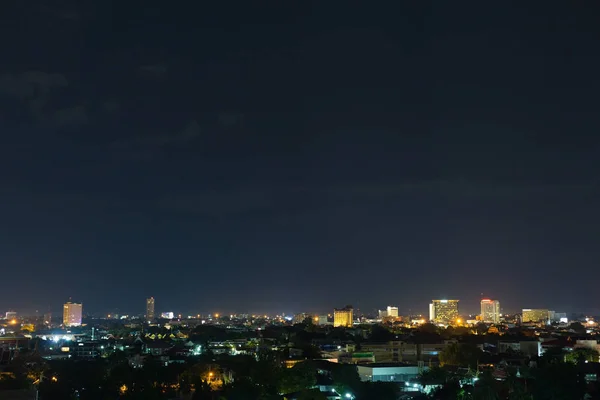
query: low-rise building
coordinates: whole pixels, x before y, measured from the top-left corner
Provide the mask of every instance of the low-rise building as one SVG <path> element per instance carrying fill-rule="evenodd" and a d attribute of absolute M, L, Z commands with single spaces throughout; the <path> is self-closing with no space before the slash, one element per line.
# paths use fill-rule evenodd
<path fill-rule="evenodd" d="M 427 367 L 421 367 L 415 364 L 383 363 L 370 363 L 372 364 L 358 365 L 357 368 L 361 381 L 370 382 L 407 382 L 418 377 L 421 372 L 427 369 Z"/>

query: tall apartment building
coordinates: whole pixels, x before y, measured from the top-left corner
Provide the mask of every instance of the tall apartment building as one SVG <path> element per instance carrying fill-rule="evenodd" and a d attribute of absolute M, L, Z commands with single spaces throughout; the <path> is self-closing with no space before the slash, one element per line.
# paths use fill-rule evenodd
<path fill-rule="evenodd" d="M 444 299 L 442 300 L 432 300 L 432 303 L 430 305 L 430 319 L 436 323 L 442 323 L 447 324 L 456 322 L 459 316 L 458 305 L 459 300 L 448 300 Z"/>
<path fill-rule="evenodd" d="M 348 305 L 346 307 L 339 309 L 334 309 L 334 327 L 353 327 L 353 310 L 352 306 Z"/>
<path fill-rule="evenodd" d="M 82 303 L 74 303 L 70 302 L 65 303 L 63 307 L 63 325 L 66 327 L 80 326 L 82 323 Z"/>
<path fill-rule="evenodd" d="M 498 300 L 482 299 L 480 304 L 481 306 L 481 317 L 484 322 L 498 324 L 500 321 L 500 304 Z"/>
<path fill-rule="evenodd" d="M 151 297 L 146 299 L 146 321 L 150 321 L 154 320 L 155 316 L 155 301 L 153 297 Z"/>

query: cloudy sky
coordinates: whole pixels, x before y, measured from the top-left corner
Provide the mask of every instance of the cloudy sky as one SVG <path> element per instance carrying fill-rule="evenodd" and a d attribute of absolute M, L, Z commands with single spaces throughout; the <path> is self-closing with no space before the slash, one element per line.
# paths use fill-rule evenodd
<path fill-rule="evenodd" d="M 463 311 L 475 313 L 480 294 L 499 299 L 506 313 L 522 308 L 547 307 L 561 311 L 600 312 L 596 291 L 600 250 L 600 113 L 599 7 L 591 2 L 542 2 L 528 9 L 507 4 L 480 5 L 468 8 L 445 2 L 353 6 L 319 1 L 174 5 L 163 1 L 66 1 L 50 6 L 39 0 L 9 1 L 0 15 L 0 266 L 4 284 L 0 293 L 0 310 L 57 311 L 68 297 L 83 302 L 86 311 L 143 313 L 145 296 L 155 296 L 158 311 L 205 312 L 282 312 L 325 311 L 350 303 L 366 312 L 396 304 L 402 313 L 425 312 L 431 298 L 460 298 Z"/>

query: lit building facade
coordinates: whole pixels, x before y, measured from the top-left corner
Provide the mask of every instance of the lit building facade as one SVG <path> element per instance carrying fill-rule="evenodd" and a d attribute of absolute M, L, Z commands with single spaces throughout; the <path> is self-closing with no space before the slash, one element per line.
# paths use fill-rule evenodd
<path fill-rule="evenodd" d="M 387 309 L 387 316 L 390 317 L 398 317 L 398 307 L 388 306 Z"/>
<path fill-rule="evenodd" d="M 482 299 L 480 305 L 481 303 L 481 317 L 484 322 L 498 324 L 500 321 L 500 304 L 498 300 Z"/>
<path fill-rule="evenodd" d="M 546 322 L 550 319 L 550 314 L 548 309 L 522 309 L 522 322 Z"/>
<path fill-rule="evenodd" d="M 150 321 L 154 320 L 155 316 L 155 301 L 153 297 L 151 297 L 146 299 L 146 318 L 149 322 Z"/>
<path fill-rule="evenodd" d="M 307 318 L 311 318 L 311 316 L 309 314 L 305 313 L 302 313 L 294 315 L 292 322 L 294 324 L 299 324 L 303 323 L 306 319 Z"/>
<path fill-rule="evenodd" d="M 17 319 L 17 312 L 11 311 L 9 311 L 5 313 L 5 317 L 8 321 L 9 320 Z"/>
<path fill-rule="evenodd" d="M 445 323 L 447 324 L 456 322 L 459 316 L 459 312 L 458 307 L 459 300 L 448 300 L 444 299 L 442 300 L 432 300 L 430 307 L 430 319 L 437 323 Z"/>
<path fill-rule="evenodd" d="M 334 309 L 334 327 L 353 327 L 353 310 L 352 306 L 347 306 L 340 309 Z"/>
<path fill-rule="evenodd" d="M 66 327 L 80 326 L 82 323 L 82 304 L 78 303 L 66 302 L 63 307 L 63 325 Z"/>

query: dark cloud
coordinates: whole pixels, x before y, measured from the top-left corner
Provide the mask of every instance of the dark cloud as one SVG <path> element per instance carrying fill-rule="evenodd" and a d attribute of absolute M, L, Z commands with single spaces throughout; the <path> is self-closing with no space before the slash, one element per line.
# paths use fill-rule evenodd
<path fill-rule="evenodd" d="M 170 194 L 158 200 L 158 206 L 162 209 L 186 215 L 202 215 L 219 217 L 220 216 L 236 214 L 242 214 L 259 210 L 266 210 L 274 204 L 275 200 L 273 193 L 269 190 L 260 190 L 249 188 L 235 188 L 227 190 L 217 190 L 190 192 L 186 193 Z"/>
<path fill-rule="evenodd" d="M 120 106 L 120 105 L 118 102 L 114 101 L 105 101 L 102 106 L 105 112 L 113 113 L 119 110 Z"/>
<path fill-rule="evenodd" d="M 220 113 L 218 117 L 219 122 L 221 126 L 226 127 L 232 127 L 238 125 L 243 122 L 244 114 L 240 113 Z"/>
<path fill-rule="evenodd" d="M 89 121 L 88 112 L 84 106 L 75 106 L 56 111 L 54 115 L 54 122 L 59 126 L 79 126 L 87 124 Z"/>
<path fill-rule="evenodd" d="M 149 65 L 145 65 L 140 67 L 139 69 L 142 76 L 151 77 L 161 77 L 167 74 L 168 70 L 167 66 L 163 64 L 151 64 Z"/>
<path fill-rule="evenodd" d="M 140 136 L 118 140 L 112 143 L 112 148 L 127 158 L 132 158 L 141 160 L 150 159 L 163 148 L 169 146 L 175 146 L 190 143 L 200 137 L 202 132 L 200 126 L 196 120 L 192 120 L 186 124 L 184 128 L 177 133 L 171 134 L 154 135 Z"/>
<path fill-rule="evenodd" d="M 40 71 L 29 71 L 18 74 L 6 74 L 0 75 L 0 93 L 12 97 L 24 100 L 41 98 L 47 95 L 52 89 L 64 87 L 68 86 L 68 82 L 65 75 L 48 73 Z"/>

